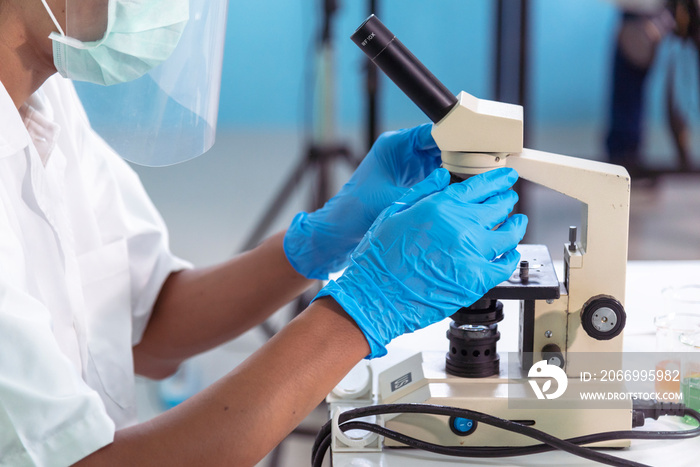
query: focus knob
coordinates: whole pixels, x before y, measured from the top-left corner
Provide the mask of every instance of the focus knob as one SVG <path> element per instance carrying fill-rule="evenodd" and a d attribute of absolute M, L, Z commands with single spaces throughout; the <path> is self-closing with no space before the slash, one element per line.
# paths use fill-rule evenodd
<path fill-rule="evenodd" d="M 609 340 L 619 335 L 624 328 L 626 320 L 626 314 L 624 308 L 620 302 L 614 298 L 606 295 L 600 295 L 590 299 L 584 304 L 581 314 L 581 322 L 583 327 L 587 334 L 597 340 Z"/>

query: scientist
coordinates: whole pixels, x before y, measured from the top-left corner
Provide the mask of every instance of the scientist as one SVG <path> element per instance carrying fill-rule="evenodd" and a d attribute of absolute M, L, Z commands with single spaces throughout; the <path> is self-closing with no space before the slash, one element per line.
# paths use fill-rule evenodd
<path fill-rule="evenodd" d="M 196 270 L 169 252 L 166 228 L 135 174 L 107 143 L 92 130 L 70 79 L 120 87 L 150 72 L 159 89 L 136 96 L 141 101 L 163 92 L 184 107 L 190 94 L 200 103 L 218 101 L 219 67 L 208 67 L 204 88 L 217 90 L 210 99 L 187 81 L 183 93 L 176 91 L 181 80 L 199 71 L 180 67 L 180 74 L 164 77 L 158 64 L 170 60 L 192 24 L 212 25 L 218 16 L 201 7 L 227 5 L 225 0 L 0 0 L 0 427 L 0 466 L 255 465 L 305 417 L 360 359 L 382 356 L 391 339 L 445 318 L 509 277 L 520 257 L 514 249 L 524 234 L 526 217 L 509 215 L 518 197 L 510 188 L 518 176 L 510 169 L 499 169 L 451 186 L 427 126 L 382 135 L 345 187 L 319 211 L 297 214 L 287 232 L 274 235 L 253 250 L 217 266 Z M 347 266 L 343 276 L 327 285 L 309 307 L 256 353 L 215 384 L 180 405 L 147 422 L 137 425 L 134 398 L 134 373 L 157 379 L 172 374 L 185 359 L 227 341 L 260 323 L 316 280 Z M 224 42 L 198 33 L 188 53 L 199 60 Z M 155 127 L 177 113 L 162 107 L 149 118 Z M 143 143 L 142 152 L 156 158 L 170 155 Z M 198 111 L 203 120 L 212 111 Z"/>

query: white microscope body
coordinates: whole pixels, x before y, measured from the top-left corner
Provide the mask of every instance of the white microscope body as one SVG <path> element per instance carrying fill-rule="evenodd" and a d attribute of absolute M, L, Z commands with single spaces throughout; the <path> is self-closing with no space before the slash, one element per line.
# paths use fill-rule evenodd
<path fill-rule="evenodd" d="M 605 331 L 615 332 L 616 309 L 605 302 L 595 308 L 596 300 L 602 298 L 624 305 L 628 236 L 630 178 L 624 167 L 523 148 L 522 107 L 478 99 L 462 91 L 458 97 L 459 104 L 434 126 L 432 134 L 442 152 L 443 167 L 463 178 L 502 166 L 515 168 L 522 178 L 559 192 L 582 202 L 581 239 L 574 245 L 564 243 L 564 277 L 558 299 L 534 300 L 534 310 L 529 309 L 522 301 L 520 305 L 520 353 L 531 357 L 521 360 L 522 375 L 508 375 L 508 369 L 514 366 L 501 362 L 500 374 L 484 378 L 466 378 L 450 375 L 445 371 L 445 353 L 425 353 L 411 358 L 379 375 L 379 403 L 426 403 L 472 409 L 511 420 L 524 421 L 561 439 L 600 432 L 604 421 L 604 430 L 626 430 L 632 427 L 632 403 L 616 409 L 509 409 L 509 397 L 529 390 L 525 377 L 531 364 L 547 358 L 542 349 L 554 346 L 561 350 L 570 390 L 592 388 L 579 382 L 581 371 L 596 372 L 591 366 L 590 352 L 601 352 L 600 369 L 613 369 L 621 363 L 615 361 L 622 351 L 622 327 L 613 338 L 606 338 Z M 444 419 L 427 415 L 405 414 L 386 420 L 386 427 L 424 440 L 446 445 L 511 446 L 533 444 L 532 439 L 484 425 L 467 436 L 456 435 L 446 424 Z M 412 383 L 392 392 L 390 383 L 410 372 Z M 627 439 L 598 445 L 621 447 L 630 445 Z M 599 331 L 592 336 L 584 329 L 583 320 Z M 529 283 L 536 286 L 539 274 L 531 269 Z M 586 353 L 584 361 L 577 361 L 577 353 Z M 390 446 L 398 444 L 388 440 L 384 443 Z M 521 388 L 507 387 L 517 383 Z M 517 280 L 518 270 L 512 279 Z"/>
<path fill-rule="evenodd" d="M 561 384 L 568 385 L 567 393 L 578 395 L 580 390 L 595 390 L 596 384 L 580 379 L 581 372 L 593 374 L 622 367 L 622 341 L 626 315 L 624 310 L 630 197 L 630 177 L 624 167 L 523 148 L 523 111 L 521 106 L 479 99 L 462 91 L 456 98 L 373 15 L 353 34 L 353 40 L 435 123 L 432 134 L 442 153 L 443 166 L 459 179 L 500 167 L 512 167 L 523 178 L 580 201 L 583 207 L 578 241 L 574 230 L 564 248 L 564 279 L 559 281 L 545 245 L 522 245 L 517 248 L 534 267 L 517 270 L 510 279 L 488 292 L 476 307 L 480 313 L 475 322 L 471 307 L 454 314 L 444 352 L 421 352 L 378 374 L 378 393 L 368 390 L 348 397 L 336 392 L 328 397 L 332 410 L 376 404 L 423 403 L 470 409 L 537 428 L 561 439 L 608 431 L 632 428 L 632 400 L 619 402 L 612 408 L 581 404 L 560 408 L 536 404 L 555 401 L 538 401 L 529 377 L 545 363 L 562 375 L 554 392 L 550 382 L 543 386 L 543 392 L 560 394 Z M 520 446 L 536 444 L 534 440 L 515 433 L 467 421 L 468 430 L 462 431 L 443 416 L 405 413 L 383 417 L 385 427 L 436 444 L 459 446 Z M 515 318 L 503 315 L 498 299 L 520 301 L 519 362 L 500 361 L 496 355 L 497 321 Z M 337 451 L 371 449 L 382 449 L 382 442 L 375 436 L 353 441 L 334 428 L 333 450 Z M 488 334 L 493 346 L 476 346 L 469 336 L 483 331 Z M 600 442 L 594 446 L 626 447 L 629 440 Z M 469 366 L 473 360 L 479 371 L 455 369 L 449 360 Z M 477 320 L 487 316 L 495 317 L 485 327 Z M 401 446 L 396 442 L 385 439 L 383 446 Z M 556 402 L 566 405 L 566 394 Z M 460 348 L 461 334 L 466 344 Z"/>

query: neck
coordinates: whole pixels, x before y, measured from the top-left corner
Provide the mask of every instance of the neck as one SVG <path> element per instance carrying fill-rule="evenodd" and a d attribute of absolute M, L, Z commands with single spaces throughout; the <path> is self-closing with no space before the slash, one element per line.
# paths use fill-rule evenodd
<path fill-rule="evenodd" d="M 43 34 L 35 35 L 27 26 L 26 17 L 20 16 L 20 9 L 13 7 L 14 2 L 0 2 L 0 57 L 0 80 L 17 108 L 21 107 L 24 103 L 55 71 L 52 58 L 50 38 L 48 40 L 49 29 Z"/>

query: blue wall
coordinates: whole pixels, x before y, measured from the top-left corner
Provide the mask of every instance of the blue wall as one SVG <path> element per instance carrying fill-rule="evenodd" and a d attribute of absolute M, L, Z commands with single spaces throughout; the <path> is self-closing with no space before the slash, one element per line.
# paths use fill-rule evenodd
<path fill-rule="evenodd" d="M 305 113 L 303 104 L 312 75 L 309 71 L 315 45 L 320 14 L 320 0 L 293 1 L 277 0 L 242 2 L 233 0 L 230 4 L 219 125 L 268 125 L 285 126 L 297 124 Z M 469 89 L 475 94 L 488 94 L 491 71 L 490 61 L 492 10 L 490 0 L 441 0 L 437 6 L 435 2 L 422 0 L 385 0 L 379 2 L 381 7 L 380 17 L 414 53 L 452 90 Z M 363 76 L 364 56 L 348 37 L 367 16 L 367 6 L 365 0 L 342 0 L 335 23 L 335 69 L 338 123 L 344 125 L 356 124 L 363 116 Z M 387 122 L 425 120 L 425 118 L 405 96 L 387 81 L 383 87 L 382 111 Z"/>
<path fill-rule="evenodd" d="M 599 121 L 605 118 L 609 94 L 609 76 L 616 30 L 619 15 L 610 2 L 596 0 L 567 1 L 538 0 L 533 3 L 532 72 L 531 102 L 534 108 L 529 110 L 536 122 L 544 124 L 560 123 L 579 123 L 592 120 Z"/>
<path fill-rule="evenodd" d="M 321 0 L 269 0 L 250 2 L 231 0 L 230 6 L 219 123 L 220 127 L 241 126 L 297 126 L 303 121 L 304 109 L 302 91 L 309 87 L 308 69 L 319 17 Z M 605 118 L 611 47 L 618 15 L 611 2 L 603 0 L 533 0 L 532 7 L 531 115 L 539 123 L 577 123 Z M 457 92 L 463 89 L 479 97 L 490 98 L 493 69 L 493 31 L 495 2 L 491 0 L 380 0 L 380 17 L 450 90 Z M 360 126 L 364 111 L 363 102 L 362 54 L 348 38 L 367 15 L 367 2 L 363 0 L 341 0 L 335 24 L 335 66 L 338 125 Z M 384 125 L 392 128 L 427 120 L 405 96 L 387 81 L 383 85 L 382 114 Z"/>

